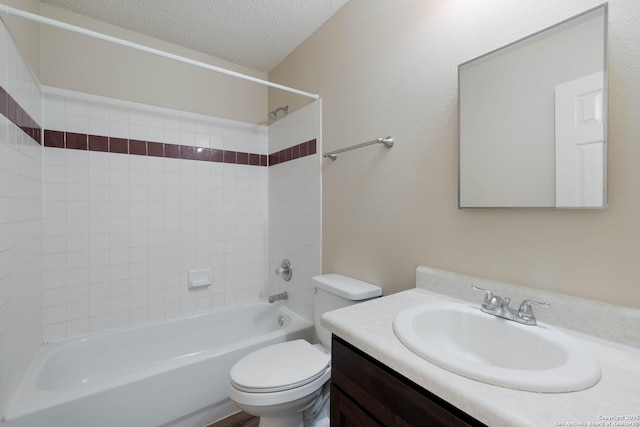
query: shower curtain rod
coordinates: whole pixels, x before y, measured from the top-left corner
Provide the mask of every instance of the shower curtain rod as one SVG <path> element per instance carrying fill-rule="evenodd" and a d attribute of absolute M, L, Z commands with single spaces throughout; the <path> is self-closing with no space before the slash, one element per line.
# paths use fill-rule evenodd
<path fill-rule="evenodd" d="M 76 26 L 11 7 L 4 4 L 0 4 L 0 13 L 3 14 L 16 16 L 43 24 L 70 31 L 99 39 L 156 55 L 202 68 L 263 85 L 315 99 L 320 99 L 319 95 L 306 92 L 230 70 L 198 61 L 132 42 Z"/>

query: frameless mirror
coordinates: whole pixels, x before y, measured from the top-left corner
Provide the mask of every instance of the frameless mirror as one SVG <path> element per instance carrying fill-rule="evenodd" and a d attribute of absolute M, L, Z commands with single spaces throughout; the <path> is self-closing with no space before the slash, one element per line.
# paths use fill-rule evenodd
<path fill-rule="evenodd" d="M 606 61 L 607 5 L 605 4 L 461 65 L 458 70 L 460 135 L 459 158 L 459 208 L 488 207 L 606 208 L 607 76 Z"/>

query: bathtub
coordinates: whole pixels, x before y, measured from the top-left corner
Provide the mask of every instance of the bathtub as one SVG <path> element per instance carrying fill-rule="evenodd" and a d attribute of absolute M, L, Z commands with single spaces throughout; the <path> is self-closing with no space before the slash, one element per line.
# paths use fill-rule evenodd
<path fill-rule="evenodd" d="M 5 418 L 4 427 L 114 427 L 156 427 L 160 426 L 199 427 L 237 412 L 227 393 L 229 370 L 237 360 L 256 349 L 275 343 L 301 338 L 312 340 L 312 323 L 279 305 L 257 302 L 225 308 L 200 315 L 44 345 L 31 366 L 10 405 Z"/>

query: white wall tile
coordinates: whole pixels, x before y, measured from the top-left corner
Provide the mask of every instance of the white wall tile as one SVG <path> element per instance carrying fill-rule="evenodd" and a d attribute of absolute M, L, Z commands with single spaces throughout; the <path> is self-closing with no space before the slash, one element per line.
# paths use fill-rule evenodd
<path fill-rule="evenodd" d="M 59 289 L 48 289 L 43 291 L 43 303 L 44 307 L 48 307 L 61 306 L 66 304 L 66 288 L 61 288 Z"/>
<path fill-rule="evenodd" d="M 147 126 L 148 117 L 148 113 L 140 109 L 130 108 L 128 112 L 128 117 L 130 125 L 139 125 L 145 127 Z"/>
<path fill-rule="evenodd" d="M 62 322 L 58 323 L 53 323 L 45 324 L 43 331 L 43 338 L 44 342 L 53 342 L 61 340 L 66 338 L 66 322 Z"/>
<path fill-rule="evenodd" d="M 43 313 L 43 320 L 45 323 L 45 325 L 64 322 L 66 319 L 66 305 L 60 305 L 58 306 L 45 307 Z"/>
<path fill-rule="evenodd" d="M 81 150 L 66 150 L 66 160 L 65 167 L 70 167 L 87 168 L 88 162 L 88 158 L 89 152 Z"/>
<path fill-rule="evenodd" d="M 92 135 L 107 136 L 109 135 L 110 123 L 108 119 L 101 119 L 92 117 L 88 117 L 87 122 L 87 132 Z M 51 113 L 47 113 L 47 123 L 49 126 L 49 119 L 55 119 L 55 117 L 51 117 Z M 50 129 L 60 130 L 62 129 L 55 129 L 52 124 Z"/>
<path fill-rule="evenodd" d="M 267 168 L 73 150 L 46 149 L 44 174 L 53 179 L 45 184 L 45 211 L 49 217 L 44 224 L 49 250 L 45 261 L 49 305 L 64 307 L 64 321 L 60 315 L 45 321 L 46 339 L 59 339 L 147 322 L 187 315 L 229 303 L 252 300 L 266 295 L 266 275 L 267 245 L 258 243 L 267 239 Z M 86 119 L 88 132 L 101 135 L 203 147 L 224 148 L 226 135 L 232 136 L 227 147 L 245 147 L 247 152 L 268 153 L 266 129 L 226 120 L 167 110 L 161 113 L 138 104 L 111 101 L 65 91 L 64 96 L 48 95 L 44 107 L 53 123 L 62 118 L 54 116 L 64 111 L 65 131 L 81 133 Z M 191 291 L 187 289 L 187 269 L 209 267 L 214 271 L 216 284 L 207 290 Z M 54 249 L 61 241 L 65 238 L 64 248 Z M 59 306 L 61 295 L 68 298 Z"/>
<path fill-rule="evenodd" d="M 85 335 L 89 333 L 89 319 L 84 316 L 76 320 L 71 320 L 67 321 L 66 326 L 66 334 L 69 336 L 76 336 Z"/>
<path fill-rule="evenodd" d="M 43 289 L 51 289 L 62 288 L 66 287 L 67 279 L 67 275 L 66 270 L 58 270 L 54 271 L 43 271 Z"/>
<path fill-rule="evenodd" d="M 66 268 L 66 286 L 81 286 L 86 285 L 89 281 L 89 268 Z"/>
<path fill-rule="evenodd" d="M 146 125 L 141 125 L 129 123 L 128 134 L 128 139 L 147 141 L 148 138 L 147 127 Z"/>
<path fill-rule="evenodd" d="M 66 131 L 66 126 L 67 124 L 66 119 L 66 115 L 63 113 L 51 112 L 47 111 L 45 114 L 47 118 L 47 129 L 51 130 L 60 131 Z"/>
<path fill-rule="evenodd" d="M 80 116 L 84 117 L 88 117 L 88 109 L 87 102 L 83 100 L 74 98 L 66 98 L 64 102 L 65 107 L 65 111 L 64 111 L 67 116 L 72 115 Z"/>
<path fill-rule="evenodd" d="M 110 315 L 108 314 L 93 316 L 89 318 L 89 333 L 93 333 L 102 332 L 110 329 Z"/>
<path fill-rule="evenodd" d="M 68 113 L 65 117 L 65 129 L 67 132 L 84 133 L 84 134 L 88 133 L 89 121 L 87 116 L 73 115 L 68 115 Z"/>
<path fill-rule="evenodd" d="M 57 95 L 51 94 L 45 94 L 42 99 L 46 101 L 44 105 L 44 109 L 46 113 L 54 113 L 65 114 L 65 97 Z"/>
<path fill-rule="evenodd" d="M 129 119 L 129 112 L 128 108 L 117 105 L 108 105 L 109 115 L 109 119 L 111 122 L 115 122 L 128 123 Z"/>
<path fill-rule="evenodd" d="M 148 141 L 165 143 L 165 136 L 164 129 L 160 127 L 151 126 L 147 126 L 147 139 Z"/>
<path fill-rule="evenodd" d="M 62 150 L 51 148 L 43 148 L 43 163 L 47 166 L 51 165 L 60 166 L 66 166 L 66 154 L 68 150 Z"/>
<path fill-rule="evenodd" d="M 321 165 L 319 153 L 321 152 L 320 123 L 321 106 L 319 101 L 307 106 L 280 120 L 269 127 L 269 152 L 275 152 L 316 138 L 318 146 L 316 154 L 269 167 L 268 192 L 269 225 L 268 244 L 268 258 L 269 270 L 280 265 L 281 260 L 285 258 L 290 260 L 295 273 L 290 282 L 285 282 L 279 276 L 269 275 L 269 293 L 277 293 L 287 290 L 290 296 L 285 304 L 298 313 L 311 320 L 313 319 L 313 284 L 311 278 L 321 272 L 321 248 L 319 238 L 321 234 Z M 310 236 L 318 236 L 318 240 L 310 239 Z"/>
<path fill-rule="evenodd" d="M 109 108 L 108 106 L 98 102 L 87 102 L 87 116 L 91 119 L 104 120 L 109 121 L 110 115 Z M 45 104 L 46 111 L 49 107 L 47 104 L 49 103 L 49 96 L 52 96 L 47 94 Z M 62 98 L 64 103 L 64 97 L 60 96 L 58 97 Z"/>
<path fill-rule="evenodd" d="M 116 312 L 111 312 L 110 317 L 110 329 L 116 329 L 125 327 L 130 325 L 130 314 L 128 310 L 124 311 Z"/>
<path fill-rule="evenodd" d="M 90 171 L 96 169 L 96 168 L 105 169 L 109 168 L 109 160 L 111 155 L 109 153 L 99 152 L 89 152 L 88 157 L 89 157 L 89 161 L 88 165 L 90 169 Z M 52 150 L 58 152 L 64 152 L 68 150 Z"/>
<path fill-rule="evenodd" d="M 108 136 L 115 138 L 122 138 L 129 139 L 129 126 L 127 122 L 120 122 L 111 120 L 109 123 L 109 132 Z"/>

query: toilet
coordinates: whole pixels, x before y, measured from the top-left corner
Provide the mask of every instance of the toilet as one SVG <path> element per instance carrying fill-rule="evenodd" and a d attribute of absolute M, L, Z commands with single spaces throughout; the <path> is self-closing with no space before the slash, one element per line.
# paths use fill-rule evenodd
<path fill-rule="evenodd" d="M 349 277 L 338 274 L 317 275 L 313 279 L 316 292 L 314 296 L 314 321 L 315 331 L 320 343 L 312 344 L 304 340 L 287 341 L 262 348 L 244 357 L 232 367 L 230 372 L 229 395 L 239 408 L 252 415 L 260 417 L 259 427 L 314 427 L 329 426 L 328 408 L 329 394 L 329 382 L 331 371 L 331 332 L 320 325 L 320 318 L 323 313 L 381 296 L 383 291 L 380 287 Z"/>

